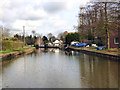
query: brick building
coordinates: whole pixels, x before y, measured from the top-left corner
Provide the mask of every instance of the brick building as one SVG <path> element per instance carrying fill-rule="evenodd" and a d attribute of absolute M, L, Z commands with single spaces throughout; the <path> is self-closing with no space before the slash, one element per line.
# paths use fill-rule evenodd
<path fill-rule="evenodd" d="M 114 30 L 110 31 L 109 36 L 110 34 L 109 38 L 110 36 L 110 48 L 120 48 L 120 30 L 115 31 L 117 30 L 113 31 Z"/>

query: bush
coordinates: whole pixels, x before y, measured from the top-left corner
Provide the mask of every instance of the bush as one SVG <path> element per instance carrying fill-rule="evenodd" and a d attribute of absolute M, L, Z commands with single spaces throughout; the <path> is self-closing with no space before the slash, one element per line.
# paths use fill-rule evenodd
<path fill-rule="evenodd" d="M 23 42 L 19 42 L 8 40 L 3 40 L 2 43 L 2 50 L 15 49 L 21 48 L 25 45 L 24 44 Z"/>
<path fill-rule="evenodd" d="M 14 40 L 12 49 L 23 48 L 24 44 L 23 42 L 15 42 Z"/>
<path fill-rule="evenodd" d="M 9 40 L 9 38 L 4 38 L 1 40 Z"/>
<path fill-rule="evenodd" d="M 13 41 L 11 41 L 3 40 L 2 43 L 2 50 L 12 49 L 13 45 Z"/>
<path fill-rule="evenodd" d="M 4 38 L 1 40 L 5 40 L 14 41 L 18 41 L 18 38 L 14 37 L 12 38 Z"/>
<path fill-rule="evenodd" d="M 19 39 L 15 37 L 10 39 L 13 41 L 17 41 Z"/>

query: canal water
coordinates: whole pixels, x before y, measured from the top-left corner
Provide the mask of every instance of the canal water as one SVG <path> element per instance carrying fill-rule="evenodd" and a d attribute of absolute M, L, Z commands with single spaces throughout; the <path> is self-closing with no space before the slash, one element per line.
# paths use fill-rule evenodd
<path fill-rule="evenodd" d="M 13 59 L 8 61 L 4 61 L 2 64 L 2 73 L 0 73 L 1 76 L 2 74 L 2 87 L 5 88 L 118 88 L 118 70 L 119 62 L 114 60 L 110 60 L 105 58 L 89 55 L 78 52 L 73 52 L 72 50 L 72 53 L 65 52 L 58 49 L 50 49 L 46 50 L 42 49 L 38 49 L 33 53 L 28 55 L 24 55 Z"/>

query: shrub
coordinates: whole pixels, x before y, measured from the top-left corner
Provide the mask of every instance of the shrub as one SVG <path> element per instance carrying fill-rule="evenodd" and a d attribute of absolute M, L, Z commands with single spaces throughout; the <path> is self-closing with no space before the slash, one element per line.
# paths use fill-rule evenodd
<path fill-rule="evenodd" d="M 10 39 L 13 41 L 17 41 L 19 39 L 15 37 L 14 37 Z"/>
<path fill-rule="evenodd" d="M 13 45 L 13 49 L 22 48 L 23 48 L 24 44 L 23 42 L 15 42 L 14 40 Z"/>
<path fill-rule="evenodd" d="M 13 41 L 11 41 L 3 40 L 2 43 L 2 50 L 12 49 L 13 43 Z"/>
<path fill-rule="evenodd" d="M 2 50 L 15 49 L 21 48 L 25 45 L 24 44 L 23 42 L 19 42 L 8 40 L 2 40 Z"/>
<path fill-rule="evenodd" d="M 4 38 L 1 40 L 9 40 L 9 38 Z"/>

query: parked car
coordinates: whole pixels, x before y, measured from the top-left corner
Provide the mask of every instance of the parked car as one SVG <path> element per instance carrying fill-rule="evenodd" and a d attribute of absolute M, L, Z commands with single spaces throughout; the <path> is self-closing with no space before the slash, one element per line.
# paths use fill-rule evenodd
<path fill-rule="evenodd" d="M 90 47 L 90 45 L 85 46 L 88 47 Z"/>
<path fill-rule="evenodd" d="M 80 43 L 77 41 L 73 41 L 72 40 L 71 45 L 74 45 L 76 43 Z"/>
<path fill-rule="evenodd" d="M 92 47 L 99 47 L 95 44 L 91 44 Z"/>

